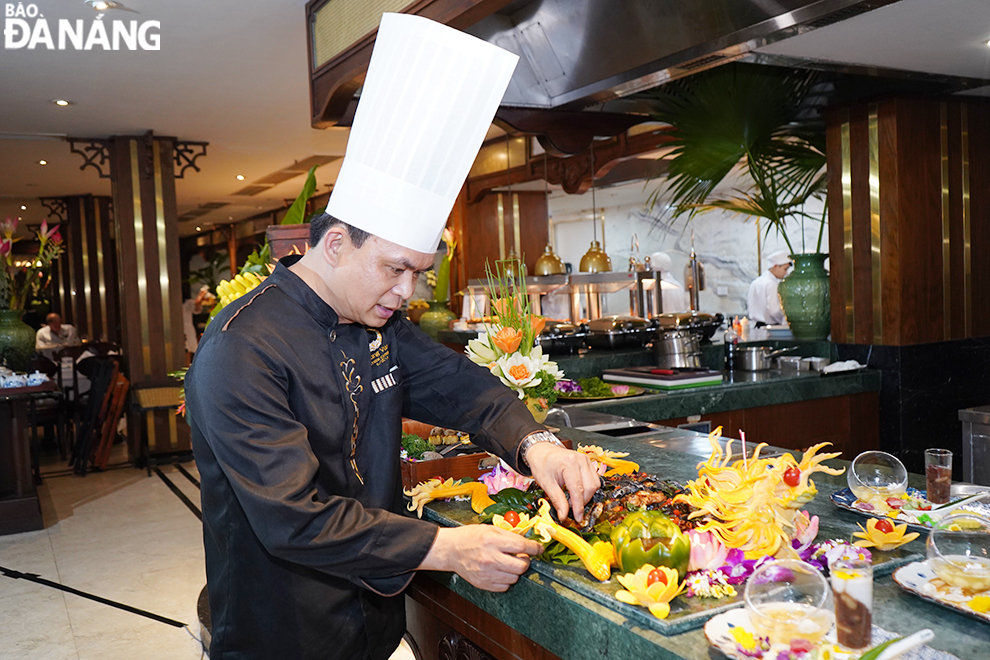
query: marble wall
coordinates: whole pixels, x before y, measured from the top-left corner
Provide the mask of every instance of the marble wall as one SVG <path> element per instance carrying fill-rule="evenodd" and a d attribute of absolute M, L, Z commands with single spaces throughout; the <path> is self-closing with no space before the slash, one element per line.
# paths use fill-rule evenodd
<path fill-rule="evenodd" d="M 638 261 L 656 251 L 668 252 L 673 262 L 675 279 L 683 285 L 683 271 L 691 252 L 691 233 L 693 229 L 695 250 L 706 269 L 707 287 L 700 295 L 700 310 L 711 313 L 720 312 L 728 316 L 746 314 L 746 295 L 750 282 L 758 276 L 757 253 L 757 227 L 753 218 L 728 213 L 714 212 L 700 215 L 689 221 L 684 218 L 671 221 L 669 210 L 663 204 L 648 209 L 647 202 L 657 183 L 635 182 L 596 191 L 596 203 L 605 218 L 605 249 L 612 261 L 613 270 L 628 270 L 630 257 L 635 256 Z M 570 195 L 558 191 L 551 193 L 550 210 L 554 225 L 555 248 L 559 256 L 577 272 L 582 255 L 586 252 L 592 239 L 592 194 Z M 787 229 L 796 250 L 812 252 L 818 237 L 818 223 L 809 220 L 804 229 L 806 250 L 800 250 L 801 228 L 797 222 Z M 606 314 L 628 313 L 629 296 L 623 292 L 606 296 Z M 764 254 L 787 248 L 784 240 L 772 232 L 762 245 Z M 808 204 L 807 213 L 821 217 L 822 204 L 816 201 Z M 633 236 L 638 237 L 639 253 L 632 249 Z M 822 245 L 822 251 L 828 251 L 827 230 Z M 731 193 L 732 184 L 724 185 L 724 192 Z M 598 232 L 600 242 L 602 233 L 599 219 Z"/>

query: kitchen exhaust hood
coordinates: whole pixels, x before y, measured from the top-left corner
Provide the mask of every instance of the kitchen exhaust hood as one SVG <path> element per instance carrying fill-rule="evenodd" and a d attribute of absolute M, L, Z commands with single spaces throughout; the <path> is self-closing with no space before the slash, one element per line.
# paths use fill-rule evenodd
<path fill-rule="evenodd" d="M 990 5 L 987 0 L 954 0 L 950 3 L 934 3 L 929 0 L 458 0 L 418 0 L 406 9 L 459 28 L 521 56 L 502 104 L 503 109 L 568 111 L 595 110 L 642 114 L 645 110 L 635 93 L 733 61 L 832 71 L 852 96 L 910 92 L 940 94 L 962 92 L 990 95 L 990 77 L 990 61 L 985 54 Z M 374 31 L 337 54 L 311 63 L 313 126 L 348 125 L 374 41 Z M 337 10 L 338 1 L 310 0 L 311 30 L 315 44 L 337 23 L 333 15 L 317 22 L 314 17 Z M 838 91 L 831 100 L 842 100 Z"/>
<path fill-rule="evenodd" d="M 578 109 L 658 86 L 664 82 L 747 57 L 758 48 L 783 39 L 857 16 L 899 0 L 518 0 L 464 30 L 521 56 L 502 105 L 533 108 Z"/>

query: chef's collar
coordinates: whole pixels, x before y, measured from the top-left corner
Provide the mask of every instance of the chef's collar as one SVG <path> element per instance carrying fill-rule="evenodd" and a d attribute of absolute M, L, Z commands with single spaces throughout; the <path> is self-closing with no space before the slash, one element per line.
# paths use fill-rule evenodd
<path fill-rule="evenodd" d="M 272 275 L 264 284 L 274 284 L 287 295 L 312 315 L 319 324 L 327 328 L 335 328 L 339 323 L 339 317 L 330 305 L 325 301 L 303 280 L 288 268 L 302 258 L 302 255 L 289 255 L 282 258 L 278 263 Z"/>

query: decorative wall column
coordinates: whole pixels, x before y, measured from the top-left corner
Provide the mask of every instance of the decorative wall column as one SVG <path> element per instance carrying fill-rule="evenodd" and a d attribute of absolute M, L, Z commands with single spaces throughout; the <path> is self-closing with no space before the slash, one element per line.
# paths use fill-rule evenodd
<path fill-rule="evenodd" d="M 121 343 L 116 248 L 111 198 L 106 196 L 81 195 L 41 199 L 42 203 L 51 211 L 50 219 L 61 223 L 60 232 L 64 239 L 65 253 L 55 264 L 52 275 L 52 310 L 60 314 L 64 322 L 74 325 L 80 336 L 95 341 Z"/>
<path fill-rule="evenodd" d="M 961 427 L 958 410 L 987 403 L 986 384 L 990 370 L 990 102 L 956 99 L 885 98 L 832 108 L 827 115 L 827 137 L 832 333 L 839 359 L 855 359 L 883 372 L 880 396 L 881 449 L 899 454 L 910 471 L 923 471 L 923 449 L 941 446 L 955 451 L 957 474 L 961 474 Z"/>
<path fill-rule="evenodd" d="M 833 108 L 828 115 L 829 223 L 833 341 L 858 344 L 908 345 L 990 335 L 990 207 L 990 103 L 973 101 L 891 98 Z"/>
<path fill-rule="evenodd" d="M 195 161 L 206 153 L 206 142 L 182 142 L 148 132 L 140 136 L 112 136 L 109 140 L 69 138 L 70 149 L 84 158 L 82 169 L 93 166 L 101 178 L 111 178 L 113 193 L 113 235 L 116 240 L 116 287 L 119 298 L 120 340 L 124 354 L 124 367 L 132 389 L 165 384 L 168 373 L 185 365 L 175 181 L 190 168 L 199 171 Z M 77 243 L 62 275 L 62 301 L 68 297 L 74 320 L 96 330 L 102 327 L 96 315 L 97 291 L 108 283 L 100 278 L 100 253 L 92 250 L 105 244 L 102 219 L 108 216 L 109 205 L 94 205 L 90 214 L 84 199 L 77 206 L 81 218 L 73 224 L 74 204 L 66 203 L 70 240 Z M 130 416 L 129 423 L 132 459 L 143 451 L 136 441 L 144 434 L 151 454 L 168 454 L 190 450 L 188 428 L 179 423 L 171 409 Z M 109 318 L 110 309 L 100 307 L 100 319 Z"/>

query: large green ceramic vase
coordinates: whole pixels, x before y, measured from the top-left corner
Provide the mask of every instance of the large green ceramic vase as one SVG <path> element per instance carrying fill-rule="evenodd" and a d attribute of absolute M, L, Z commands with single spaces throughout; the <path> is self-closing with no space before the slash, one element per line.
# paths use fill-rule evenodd
<path fill-rule="evenodd" d="M 21 321 L 25 310 L 0 310 L 0 361 L 5 361 L 8 368 L 20 372 L 26 372 L 30 366 L 30 362 L 35 350 L 36 333 L 31 327 Z"/>
<path fill-rule="evenodd" d="M 778 284 L 778 292 L 782 306 L 792 333 L 797 340 L 823 340 L 830 334 L 830 296 L 828 272 L 824 269 L 824 262 L 828 255 L 822 253 L 790 255 L 794 262 L 794 271 Z"/>
<path fill-rule="evenodd" d="M 435 341 L 438 341 L 438 333 L 442 330 L 447 330 L 449 326 L 449 321 L 458 317 L 447 307 L 448 301 L 435 301 L 429 301 L 429 309 L 421 315 L 419 323 L 420 328 L 431 338 Z"/>

